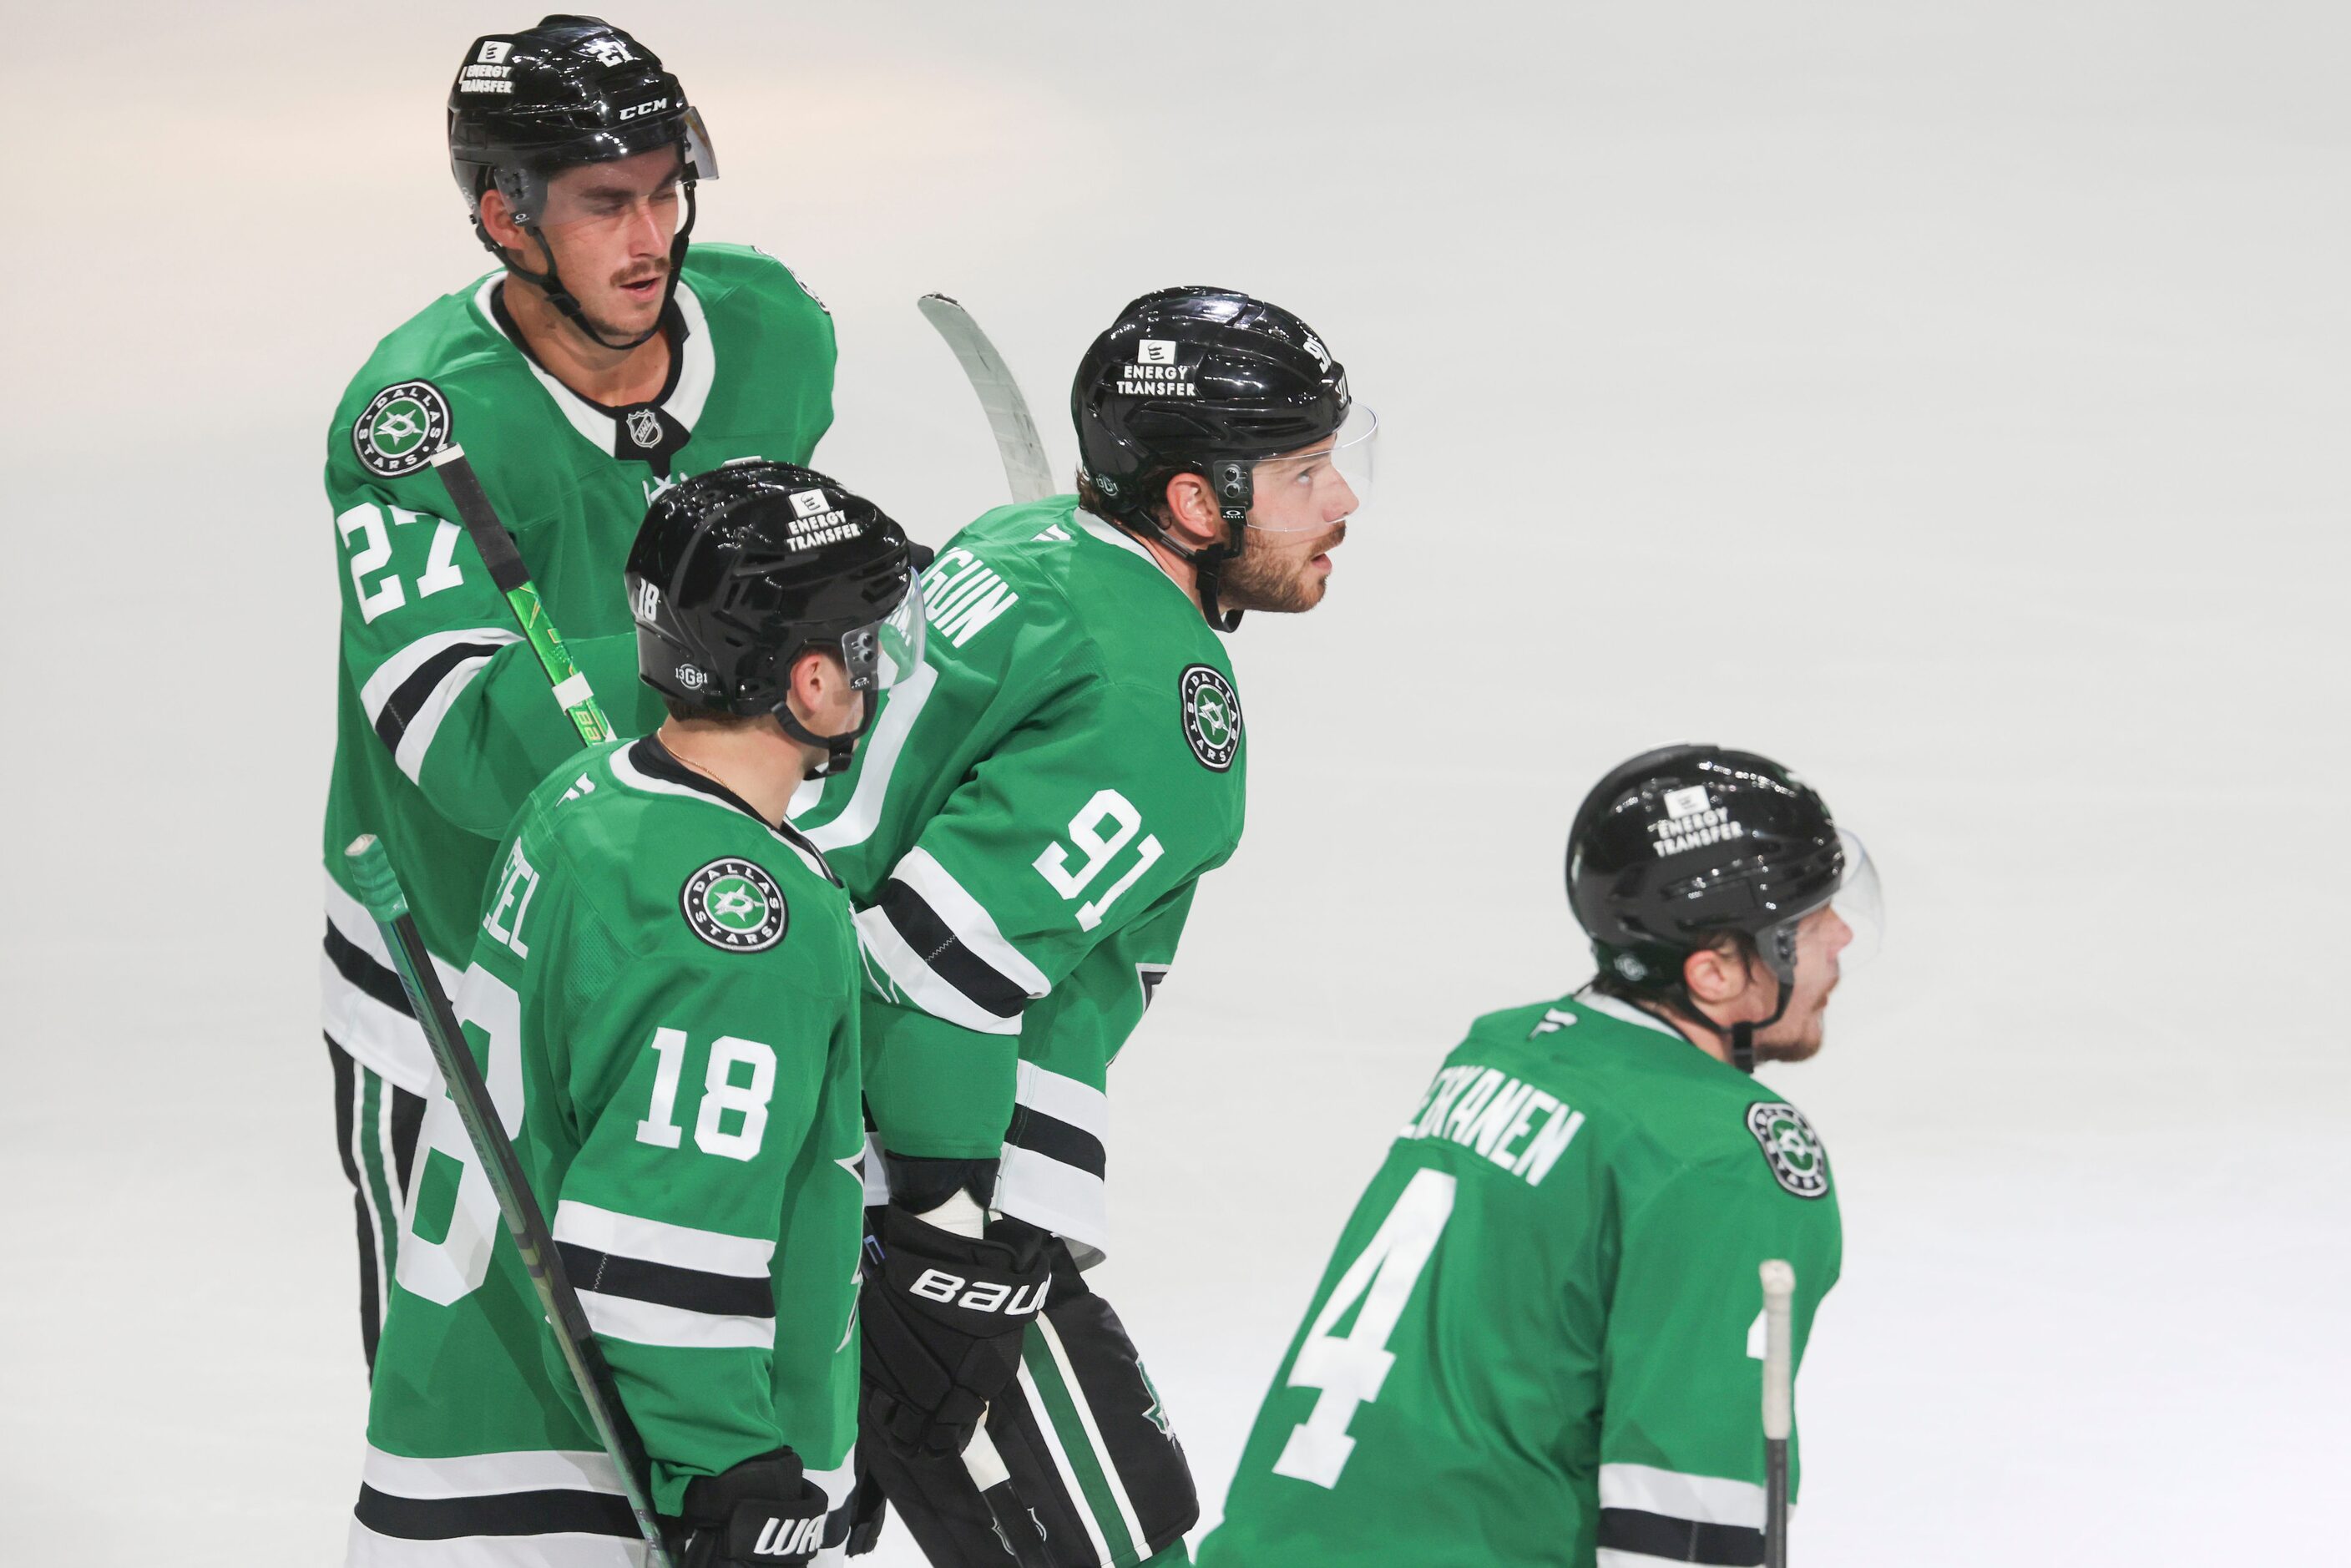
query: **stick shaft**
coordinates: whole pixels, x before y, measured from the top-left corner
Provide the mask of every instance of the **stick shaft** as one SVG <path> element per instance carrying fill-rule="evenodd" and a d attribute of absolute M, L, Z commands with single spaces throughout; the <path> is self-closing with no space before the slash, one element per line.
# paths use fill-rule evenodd
<path fill-rule="evenodd" d="M 1003 358 L 962 304 L 942 294 L 928 294 L 917 300 L 918 308 L 953 350 L 979 400 L 988 420 L 1014 502 L 1027 505 L 1055 493 L 1045 449 L 1025 398 Z"/>
<path fill-rule="evenodd" d="M 502 1217 L 516 1242 L 599 1437 L 614 1464 L 646 1548 L 650 1568 L 672 1568 L 651 1500 L 644 1451 L 559 1255 L 547 1221 L 496 1111 L 495 1103 L 431 961 L 382 847 L 372 835 L 363 835 L 348 849 L 362 901 L 376 919 L 471 1144 L 493 1186 Z"/>
<path fill-rule="evenodd" d="M 1782 1260 L 1762 1262 L 1760 1270 L 1765 1326 L 1765 1348 L 1761 1383 L 1761 1424 L 1765 1441 L 1766 1496 L 1764 1561 L 1767 1568 L 1785 1568 L 1787 1558 L 1789 1486 L 1789 1442 L 1792 1430 L 1792 1312 L 1795 1277 L 1792 1265 Z"/>
<path fill-rule="evenodd" d="M 584 744 L 594 745 L 614 738 L 614 730 L 547 612 L 513 541 L 460 445 L 452 444 L 431 460 L 459 514 L 463 525 L 538 658 L 558 701 L 573 723 Z"/>

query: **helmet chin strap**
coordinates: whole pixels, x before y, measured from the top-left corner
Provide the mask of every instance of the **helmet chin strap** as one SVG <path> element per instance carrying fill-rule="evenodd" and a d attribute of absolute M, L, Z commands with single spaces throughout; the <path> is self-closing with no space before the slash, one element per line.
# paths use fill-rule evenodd
<path fill-rule="evenodd" d="M 1782 1019 L 1792 995 L 1792 987 L 1775 973 L 1776 1004 L 1770 1016 L 1761 1020 L 1740 1020 L 1726 1029 L 1700 1013 L 1698 1018 L 1727 1041 L 1731 1054 L 1731 1064 L 1742 1072 L 1751 1075 L 1755 1068 L 1754 1033 L 1761 1029 L 1767 1029 Z"/>
<path fill-rule="evenodd" d="M 869 730 L 878 707 L 870 691 L 863 705 L 864 718 L 854 731 L 841 735 L 822 737 L 801 723 L 790 711 L 788 705 L 780 705 L 772 712 L 781 727 L 793 740 L 822 749 L 828 754 L 824 764 L 809 771 L 808 778 L 825 779 L 845 772 L 851 765 L 856 744 Z"/>
<path fill-rule="evenodd" d="M 593 342 L 614 351 L 627 351 L 643 344 L 660 332 L 677 288 L 696 213 L 695 181 L 689 178 L 680 182 L 686 208 L 685 221 L 674 237 L 670 251 L 670 264 L 662 307 L 651 327 L 636 336 L 618 341 L 605 336 L 591 320 L 559 276 L 552 248 L 537 222 L 520 225 L 523 231 L 540 246 L 548 259 L 544 272 L 532 272 L 511 260 L 476 220 L 485 245 L 501 256 L 509 273 L 536 287 L 562 316 Z"/>
<path fill-rule="evenodd" d="M 1247 515 L 1253 499 L 1251 464 L 1246 461 L 1219 460 L 1210 464 L 1207 477 L 1217 494 L 1220 518 L 1227 537 L 1217 544 L 1203 547 L 1189 546 L 1176 538 L 1150 512 L 1147 505 L 1139 503 L 1122 516 L 1195 568 L 1196 593 L 1204 617 L 1217 632 L 1229 632 L 1237 629 L 1244 612 L 1224 609 L 1218 601 L 1222 566 L 1241 553 Z"/>

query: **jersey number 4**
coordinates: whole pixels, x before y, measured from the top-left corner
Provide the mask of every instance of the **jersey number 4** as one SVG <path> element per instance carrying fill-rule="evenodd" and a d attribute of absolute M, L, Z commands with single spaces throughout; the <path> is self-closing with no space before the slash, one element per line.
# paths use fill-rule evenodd
<path fill-rule="evenodd" d="M 1457 1178 L 1437 1169 L 1422 1169 L 1413 1176 L 1363 1252 L 1347 1267 L 1312 1322 L 1287 1379 L 1288 1385 L 1321 1391 L 1307 1419 L 1293 1427 L 1273 1471 L 1327 1488 L 1334 1487 L 1356 1444 L 1346 1431 L 1358 1405 L 1375 1400 L 1395 1357 L 1385 1348 L 1452 1212 Z M 1338 1322 L 1361 1302 L 1353 1325 L 1343 1336 L 1334 1333 Z"/>

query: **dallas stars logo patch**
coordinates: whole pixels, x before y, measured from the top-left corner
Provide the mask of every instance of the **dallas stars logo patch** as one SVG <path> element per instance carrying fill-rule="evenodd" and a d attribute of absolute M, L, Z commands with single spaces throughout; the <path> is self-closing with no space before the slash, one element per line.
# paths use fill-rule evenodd
<path fill-rule="evenodd" d="M 1817 1199 L 1829 1191 L 1829 1175 L 1824 1147 L 1801 1113 L 1783 1102 L 1761 1102 L 1750 1105 L 1745 1117 L 1747 1128 L 1758 1142 L 1777 1182 L 1787 1191 L 1799 1198 Z"/>
<path fill-rule="evenodd" d="M 691 874 L 681 893 L 681 907 L 695 936 L 715 947 L 732 952 L 757 952 L 771 947 L 785 935 L 789 912 L 779 887 L 765 869 L 747 860 L 729 857 L 713 861 Z"/>
<path fill-rule="evenodd" d="M 1179 683 L 1181 716 L 1186 739 L 1201 765 L 1219 773 L 1229 769 L 1235 758 L 1241 738 L 1242 719 L 1236 691 L 1219 671 L 1204 664 L 1192 664 L 1184 669 Z"/>
<path fill-rule="evenodd" d="M 396 477 L 417 470 L 448 444 L 451 428 L 450 412 L 444 399 L 430 382 L 419 380 L 396 383 L 379 391 L 353 424 L 352 440 L 357 455 L 367 469 L 381 477 Z"/>

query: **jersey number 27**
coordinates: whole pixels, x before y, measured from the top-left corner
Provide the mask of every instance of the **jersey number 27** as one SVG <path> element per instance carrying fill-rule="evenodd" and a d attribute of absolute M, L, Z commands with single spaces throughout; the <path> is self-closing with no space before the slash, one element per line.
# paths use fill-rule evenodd
<path fill-rule="evenodd" d="M 1438 1169 L 1421 1169 L 1412 1177 L 1363 1252 L 1348 1266 L 1313 1321 L 1288 1376 L 1288 1385 L 1321 1390 L 1307 1419 L 1293 1427 L 1273 1471 L 1328 1488 L 1335 1486 L 1356 1442 L 1346 1431 L 1357 1406 L 1376 1398 L 1395 1357 L 1385 1348 L 1453 1211 L 1457 1178 Z M 1361 1301 L 1353 1326 L 1343 1336 L 1333 1336 L 1334 1326 Z"/>

